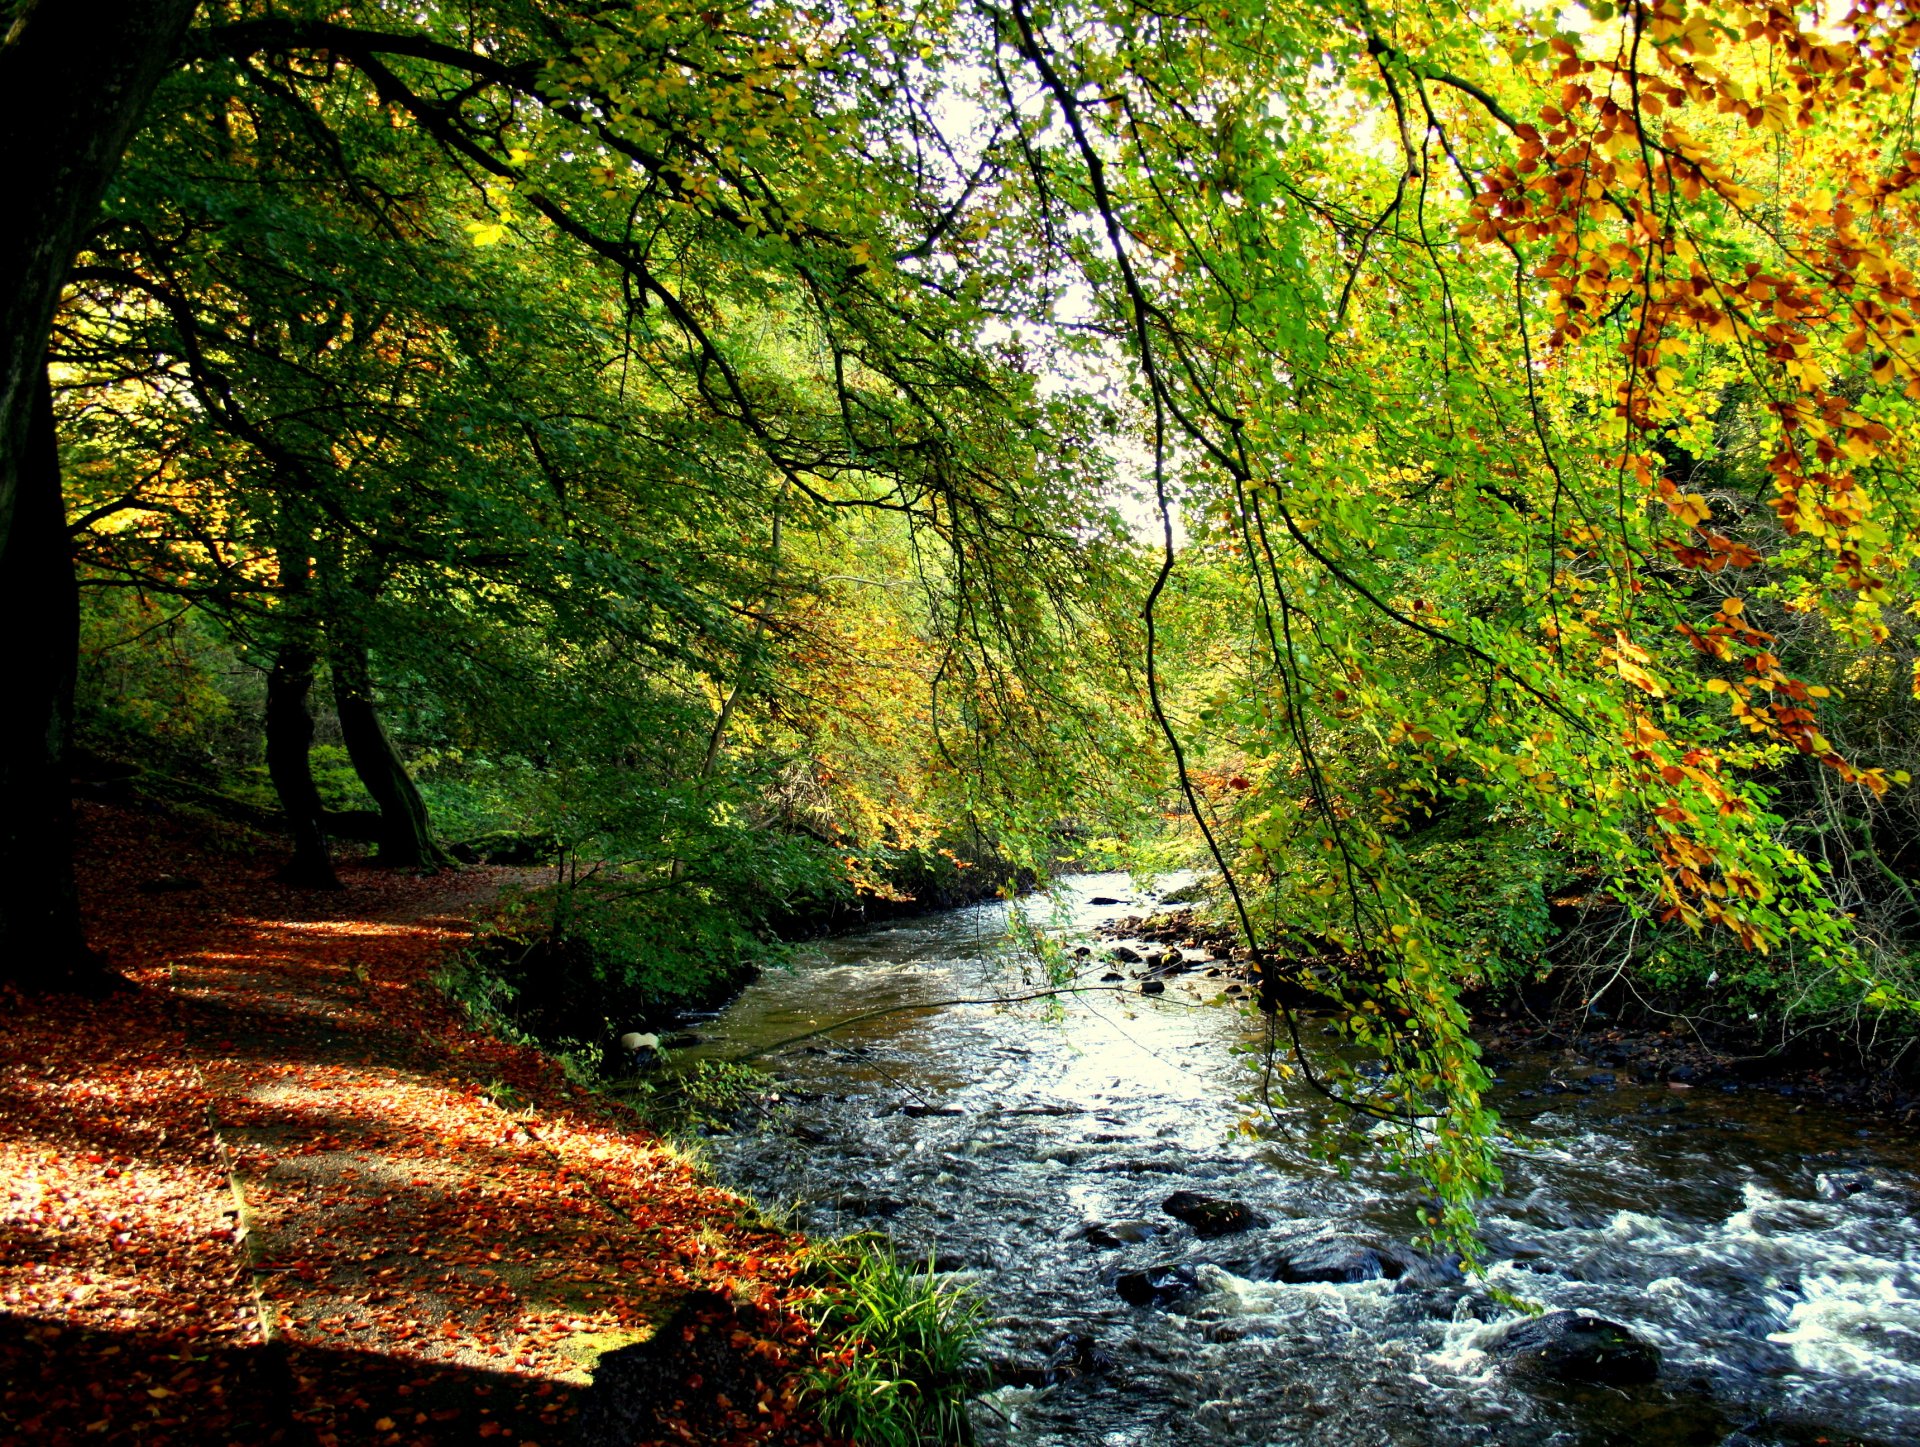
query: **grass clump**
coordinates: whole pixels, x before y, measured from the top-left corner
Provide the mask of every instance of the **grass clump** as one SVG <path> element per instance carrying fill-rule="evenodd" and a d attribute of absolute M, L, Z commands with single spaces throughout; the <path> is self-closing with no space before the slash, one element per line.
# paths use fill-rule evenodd
<path fill-rule="evenodd" d="M 966 1407 L 967 1368 L 975 1361 L 985 1306 L 972 1287 L 942 1285 L 930 1255 L 924 1266 L 901 1262 L 891 1239 L 865 1234 L 824 1244 L 812 1252 L 813 1277 L 822 1290 L 814 1311 L 826 1364 L 810 1374 L 823 1426 L 867 1447 L 928 1447 L 972 1441 Z"/>

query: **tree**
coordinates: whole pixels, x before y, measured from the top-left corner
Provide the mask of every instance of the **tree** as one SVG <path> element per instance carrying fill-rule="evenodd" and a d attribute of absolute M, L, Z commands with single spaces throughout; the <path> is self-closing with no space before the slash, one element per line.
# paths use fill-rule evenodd
<path fill-rule="evenodd" d="M 434 12 L 399 29 L 280 18 L 213 27 L 194 36 L 195 65 L 169 84 L 169 112 L 142 144 L 80 274 L 64 355 L 100 382 L 76 389 L 72 431 L 88 436 L 103 469 L 83 503 L 89 559 L 117 582 L 194 599 L 271 645 L 273 717 L 296 745 L 273 750 L 306 856 L 318 859 L 317 802 L 300 769 L 311 614 L 327 615 L 337 705 L 356 761 L 399 836 L 414 835 L 403 774 L 366 722 L 372 652 L 448 628 L 447 603 L 550 614 L 571 641 L 623 636 L 672 665 L 727 679 L 717 715 L 774 644 L 760 557 L 719 538 L 767 536 L 770 511 L 812 531 L 840 512 L 872 510 L 902 520 L 915 563 L 942 600 L 944 705 L 1012 740 L 1040 723 L 1042 695 L 1016 701 L 1008 670 L 1050 651 L 1048 609 L 1087 616 L 1071 596 L 1101 528 L 1068 540 L 1054 526 L 1082 514 L 1096 478 L 1097 453 L 1059 470 L 1051 499 L 1011 486 L 1066 414 L 1031 405 L 1019 374 L 956 343 L 938 316 L 914 326 L 917 286 L 892 299 L 868 294 L 855 259 L 875 246 L 808 227 L 769 241 L 738 197 L 688 209 L 690 177 L 664 184 L 634 141 L 593 134 L 612 81 L 581 76 L 557 93 L 535 84 L 539 55 L 620 45 L 630 19 L 585 21 L 569 37 L 513 5 L 457 20 Z M 831 190 L 808 179 L 826 159 L 848 224 L 881 225 L 852 203 L 880 173 L 820 152 L 813 110 L 775 88 L 732 124 L 744 141 L 766 132 L 794 193 L 824 203 Z M 778 25 L 744 16 L 717 36 L 705 22 L 646 40 L 681 65 L 703 47 L 758 56 Z M 519 174 L 541 166 L 548 182 L 531 217 L 513 216 Z M 295 512 L 311 520 L 309 541 L 282 547 L 275 521 Z M 652 230 L 653 256 L 612 238 L 619 228 Z M 451 76 L 467 93 L 449 112 L 434 97 Z M 829 75 L 816 99 L 844 109 Z M 311 586 L 299 558 L 322 558 Z M 138 378 L 131 404 L 111 389 Z"/>
<path fill-rule="evenodd" d="M 71 814 L 66 759 L 72 707 L 73 647 L 77 626 L 44 359 L 51 316 L 78 246 L 153 89 L 170 66 L 194 9 L 193 0 L 87 0 L 70 4 L 20 3 L 0 12 L 10 28 L 0 46 L 0 143 L 11 157 L 10 222 L 0 243 L 0 606 L 14 623 L 0 646 L 0 671 L 10 695 L 0 722 L 0 953 L 10 978 L 40 986 L 88 982 L 99 978 L 82 940 L 71 861 Z"/>

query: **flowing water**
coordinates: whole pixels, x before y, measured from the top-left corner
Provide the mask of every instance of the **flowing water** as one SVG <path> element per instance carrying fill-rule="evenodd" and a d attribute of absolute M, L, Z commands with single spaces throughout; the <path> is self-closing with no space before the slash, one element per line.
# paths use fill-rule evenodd
<path fill-rule="evenodd" d="M 1233 1004 L 1205 1006 L 1227 981 L 1199 970 L 1149 998 L 1135 981 L 1053 1003 L 968 1004 L 884 1015 L 773 1053 L 781 1100 L 710 1143 L 720 1174 L 767 1202 L 794 1202 L 815 1233 L 877 1228 L 975 1283 L 991 1306 L 987 1352 L 1011 1384 L 976 1400 L 973 1419 L 984 1443 L 1025 1444 L 1354 1444 L 1893 1444 L 1920 1441 L 1920 1158 L 1905 1141 L 1764 1090 L 1680 1092 L 1542 1059 L 1509 1063 L 1495 1101 L 1525 1141 L 1508 1155 L 1506 1193 L 1485 1210 L 1491 1266 L 1483 1282 L 1454 1281 L 1433 1265 L 1361 1283 L 1279 1284 L 1262 1265 L 1321 1237 L 1393 1251 L 1416 1230 L 1417 1191 L 1372 1160 L 1351 1160 L 1346 1175 L 1312 1153 L 1313 1102 L 1288 1102 L 1298 1139 L 1254 1140 L 1235 1133 L 1252 1079 L 1237 1046 L 1256 1028 Z M 1032 960 L 1007 944 L 1005 906 L 991 905 L 908 921 L 814 946 L 792 972 L 770 972 L 703 1031 L 698 1053 L 732 1055 L 853 1015 L 921 1001 L 1003 998 L 1043 984 Z M 1504 1370 L 1495 1343 L 1513 1313 L 1499 1291 L 1551 1308 L 1578 1308 L 1630 1326 L 1663 1354 L 1658 1383 L 1630 1389 L 1527 1386 Z M 1100 923 L 1151 905 L 1116 874 L 1063 880 L 1068 909 L 1022 904 L 1037 922 L 1078 942 Z M 1162 1212 L 1161 1201 L 1182 1188 L 1248 1203 L 1271 1224 L 1207 1241 Z M 1185 1262 L 1195 1289 L 1162 1307 L 1129 1306 L 1114 1290 L 1118 1273 Z M 1086 1237 L 1093 1221 L 1137 1237 L 1103 1251 Z"/>

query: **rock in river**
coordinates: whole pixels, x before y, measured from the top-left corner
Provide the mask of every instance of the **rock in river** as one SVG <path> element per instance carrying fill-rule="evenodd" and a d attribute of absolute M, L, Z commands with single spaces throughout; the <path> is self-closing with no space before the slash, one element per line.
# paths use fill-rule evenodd
<path fill-rule="evenodd" d="M 1161 1233 L 1162 1228 L 1152 1222 L 1140 1220 L 1124 1220 L 1112 1222 L 1093 1222 L 1084 1229 L 1084 1239 L 1097 1250 L 1114 1249 L 1127 1244 L 1139 1244 Z"/>
<path fill-rule="evenodd" d="M 1652 1382 L 1660 1372 L 1660 1351 L 1623 1325 L 1587 1314 L 1563 1310 L 1515 1323 L 1487 1349 L 1505 1360 L 1509 1372 L 1559 1383 L 1622 1386 Z"/>
<path fill-rule="evenodd" d="M 1202 1238 L 1215 1238 L 1269 1225 L 1269 1219 L 1245 1204 L 1183 1190 L 1175 1192 L 1163 1201 L 1163 1211 L 1187 1224 Z"/>
<path fill-rule="evenodd" d="M 1355 1283 L 1401 1277 L 1406 1263 L 1394 1255 L 1350 1239 L 1332 1238 L 1306 1243 L 1267 1263 L 1266 1272 L 1272 1280 L 1285 1283 Z"/>
<path fill-rule="evenodd" d="M 1139 1271 L 1123 1273 L 1115 1281 L 1116 1292 L 1129 1304 L 1142 1307 L 1163 1307 L 1191 1293 L 1197 1286 L 1197 1272 L 1193 1266 L 1182 1263 L 1165 1263 Z"/>

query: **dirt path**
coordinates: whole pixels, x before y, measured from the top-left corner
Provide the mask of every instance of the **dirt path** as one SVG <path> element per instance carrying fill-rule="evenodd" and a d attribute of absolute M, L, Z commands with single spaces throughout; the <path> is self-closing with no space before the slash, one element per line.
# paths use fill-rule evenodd
<path fill-rule="evenodd" d="M 750 1319 L 754 1370 L 730 1382 L 738 1401 L 696 1377 L 649 1409 L 635 1441 L 812 1441 L 788 1376 L 805 1349 L 804 1329 L 788 1311 L 794 1242 L 755 1224 L 741 1201 L 700 1182 L 685 1163 L 614 1108 L 569 1084 L 551 1062 L 468 1028 L 431 979 L 507 874 L 481 869 L 423 880 L 347 865 L 340 894 L 287 890 L 264 877 L 272 861 L 170 820 L 90 805 L 85 856 L 95 939 L 137 988 L 100 1002 L 14 1001 L 0 1054 L 0 1166 L 9 1190 L 0 1227 L 0 1438 L 38 1441 L 560 1443 L 598 1353 L 648 1337 L 694 1289 L 717 1291 L 745 1314 L 710 1327 L 733 1335 Z"/>

